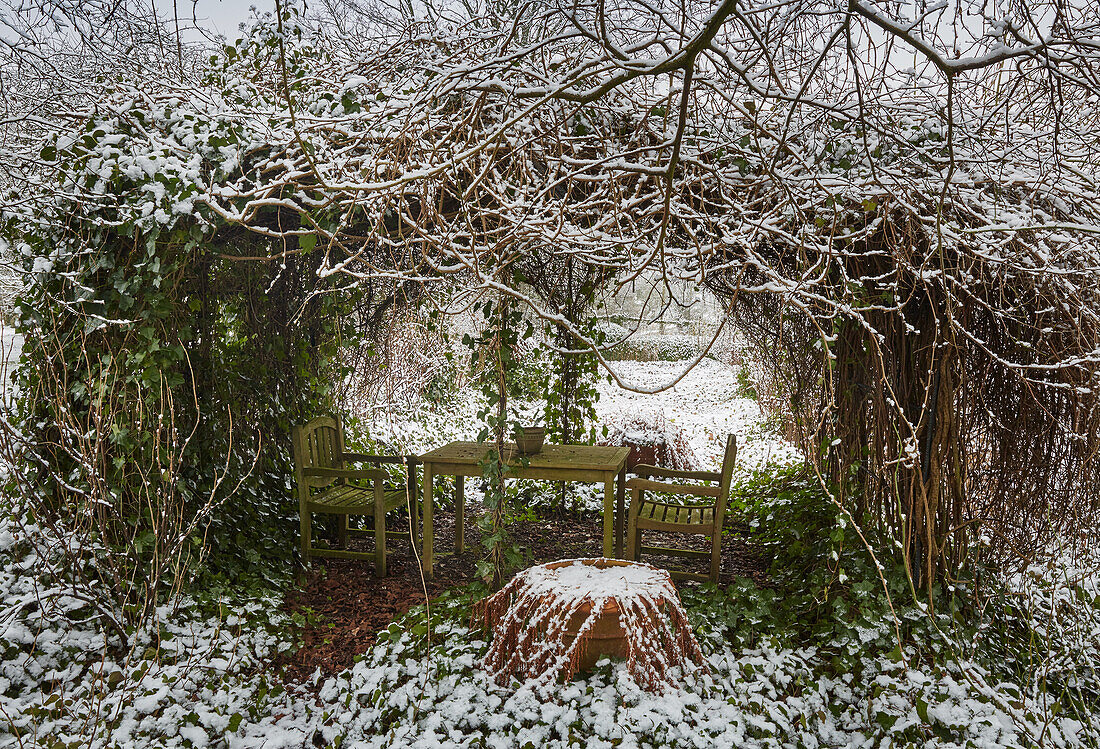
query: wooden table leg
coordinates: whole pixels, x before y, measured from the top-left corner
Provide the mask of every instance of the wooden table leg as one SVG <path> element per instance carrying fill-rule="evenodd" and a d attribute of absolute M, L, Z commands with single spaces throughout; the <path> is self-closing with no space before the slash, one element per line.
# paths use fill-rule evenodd
<path fill-rule="evenodd" d="M 611 558 L 613 554 L 614 540 L 613 536 L 614 518 L 614 473 L 606 475 L 604 486 L 603 543 L 603 556 L 607 558 Z"/>
<path fill-rule="evenodd" d="M 464 550 L 464 476 L 458 474 L 455 478 L 455 501 L 456 505 L 455 516 L 455 550 L 456 554 L 461 554 Z"/>
<path fill-rule="evenodd" d="M 615 556 L 620 559 L 624 558 L 623 550 L 624 540 L 625 510 L 625 494 L 626 470 L 625 466 L 617 475 L 616 496 L 615 531 Z"/>
<path fill-rule="evenodd" d="M 424 487 L 422 516 L 423 536 L 422 561 L 425 576 L 430 580 L 433 575 L 433 545 L 434 539 L 433 516 L 433 465 L 426 462 L 423 467 L 423 489 Z"/>

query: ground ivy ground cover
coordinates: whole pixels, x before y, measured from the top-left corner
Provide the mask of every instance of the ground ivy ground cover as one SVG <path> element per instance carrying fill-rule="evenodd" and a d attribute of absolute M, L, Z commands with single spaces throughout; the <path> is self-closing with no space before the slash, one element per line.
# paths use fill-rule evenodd
<path fill-rule="evenodd" d="M 771 587 L 741 580 L 723 590 L 705 586 L 682 593 L 706 658 L 706 668 L 686 672 L 678 690 L 653 696 L 639 689 L 621 664 L 603 663 L 590 677 L 541 694 L 518 684 L 496 686 L 477 666 L 487 647 L 482 634 L 467 628 L 469 599 L 459 596 L 438 607 L 429 620 L 422 612 L 391 630 L 369 657 L 322 688 L 324 699 L 344 706 L 340 723 L 352 744 L 374 747 L 439 746 L 539 747 L 852 746 L 951 746 L 966 747 L 1093 746 L 1100 740 L 1096 670 L 1100 660 L 1100 588 L 1096 557 L 1053 555 L 1011 579 L 991 578 L 988 592 L 940 591 L 933 610 L 904 596 L 906 582 L 899 566 L 884 566 L 880 582 L 849 528 L 840 527 L 829 503 L 805 473 L 783 471 L 743 482 L 740 494 L 756 514 L 754 535 L 773 555 Z M 882 592 L 881 582 L 891 591 L 891 603 Z"/>
<path fill-rule="evenodd" d="M 396 629 L 368 658 L 322 689 L 322 696 L 343 705 L 348 739 L 370 747 L 429 746 L 569 747 L 824 746 L 868 746 L 928 744 L 947 746 L 1028 746 L 1044 735 L 1049 745 L 1066 746 L 1085 740 L 1084 727 L 1072 719 L 1055 718 L 1047 724 L 1039 715 L 1038 705 L 1021 702 L 1018 687 L 1001 683 L 976 663 L 950 663 L 944 667 L 914 668 L 885 654 L 860 659 L 853 671 L 838 674 L 832 652 L 812 647 L 790 648 L 773 636 L 750 648 L 735 648 L 721 635 L 722 623 L 705 605 L 696 609 L 699 629 L 704 635 L 707 669 L 686 673 L 680 691 L 651 695 L 638 688 L 621 664 L 603 663 L 592 676 L 543 695 L 522 687 L 498 687 L 476 666 L 487 644 L 459 622 L 461 611 L 448 611 L 437 623 L 438 652 L 434 660 L 418 657 L 417 640 Z"/>
<path fill-rule="evenodd" d="M 197 746 L 226 745 L 244 724 L 278 710 L 305 726 L 308 716 L 303 706 L 286 698 L 284 687 L 262 671 L 264 665 L 279 649 L 292 646 L 280 617 L 271 615 L 278 605 L 276 599 L 243 598 L 216 607 L 187 598 L 175 607 L 161 607 L 150 624 L 121 638 L 67 585 L 43 572 L 52 566 L 29 546 L 27 535 L 45 531 L 5 519 L 0 525 L 0 599 L 4 613 L 0 617 L 0 745 L 59 747 Z"/>
<path fill-rule="evenodd" d="M 520 685 L 496 686 L 478 666 L 487 646 L 483 634 L 468 627 L 473 591 L 459 591 L 393 624 L 375 647 L 350 669 L 323 683 L 288 689 L 264 666 L 279 649 L 293 646 L 290 630 L 272 612 L 275 600 L 238 601 L 228 616 L 189 600 L 177 612 L 160 611 L 158 625 L 121 644 L 90 620 L 81 621 L 82 603 L 65 596 L 62 585 L 34 577 L 34 556 L 21 554 L 22 543 L 7 522 L 0 532 L 5 557 L 0 575 L 5 613 L 0 630 L 5 654 L 0 669 L 0 745 L 60 747 L 266 747 L 318 745 L 353 747 L 421 747 L 968 746 L 1076 746 L 1097 744 L 1095 669 L 1100 662 L 1100 586 L 1068 565 L 1037 565 L 1014 580 L 1018 616 L 1031 612 L 1030 638 L 1047 638 L 1044 647 L 997 650 L 1004 627 L 993 618 L 962 630 L 948 611 L 929 616 L 913 605 L 899 609 L 908 645 L 897 649 L 893 624 L 870 588 L 854 586 L 837 599 L 872 599 L 815 631 L 788 617 L 805 602 L 786 605 L 782 592 L 742 581 L 722 591 L 707 587 L 684 591 L 684 600 L 706 656 L 706 668 L 685 672 L 680 690 L 650 695 L 638 688 L 621 664 L 603 662 L 591 676 L 542 694 Z M 1058 605 L 1077 601 L 1072 613 Z"/>

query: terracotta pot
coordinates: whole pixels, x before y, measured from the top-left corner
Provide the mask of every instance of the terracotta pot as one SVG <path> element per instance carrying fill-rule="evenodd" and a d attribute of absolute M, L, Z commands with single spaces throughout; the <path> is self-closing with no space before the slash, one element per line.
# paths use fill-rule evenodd
<path fill-rule="evenodd" d="M 629 655 L 628 641 L 620 621 L 620 608 L 615 598 L 609 598 L 604 604 L 591 629 L 581 655 L 578 672 L 590 672 L 602 656 L 624 659 Z M 563 639 L 566 646 L 570 646 L 591 612 L 591 603 L 584 603 L 569 619 Z M 607 559 L 584 560 L 584 563 L 602 569 L 611 567 L 632 565 L 631 561 Z M 547 568 L 554 569 L 574 562 L 565 561 L 546 564 Z M 665 608 L 661 600 L 661 609 Z"/>

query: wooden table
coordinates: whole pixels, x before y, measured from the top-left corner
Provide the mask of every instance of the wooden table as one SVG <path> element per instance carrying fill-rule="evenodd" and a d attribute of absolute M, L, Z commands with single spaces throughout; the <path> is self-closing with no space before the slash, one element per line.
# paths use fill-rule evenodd
<path fill-rule="evenodd" d="M 544 445 L 539 453 L 528 456 L 528 465 L 522 466 L 513 444 L 505 458 L 510 470 L 507 477 L 557 481 L 604 482 L 603 557 L 621 557 L 623 552 L 625 477 L 629 447 L 617 447 L 568 445 Z M 456 495 L 455 554 L 464 551 L 464 476 L 482 476 L 481 461 L 492 447 L 489 443 L 453 442 L 418 457 L 423 466 L 423 563 L 426 576 L 432 577 L 434 532 L 433 525 L 433 493 L 435 476 L 450 475 L 456 477 Z M 617 490 L 614 484 L 618 476 Z"/>

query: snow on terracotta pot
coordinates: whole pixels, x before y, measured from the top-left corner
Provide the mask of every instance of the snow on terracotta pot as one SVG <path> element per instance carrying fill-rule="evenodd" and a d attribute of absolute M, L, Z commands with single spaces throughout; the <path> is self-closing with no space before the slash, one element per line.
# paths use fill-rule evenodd
<path fill-rule="evenodd" d="M 611 559 L 573 559 L 534 566 L 516 575 L 503 589 L 476 604 L 473 617 L 493 632 L 492 643 L 483 664 L 498 682 L 503 683 L 513 676 L 546 685 L 560 678 L 568 679 L 592 667 L 602 655 L 625 658 L 630 672 L 641 687 L 656 692 L 672 682 L 671 668 L 687 666 L 690 660 L 702 664 L 702 655 L 668 571 L 650 565 Z"/>

